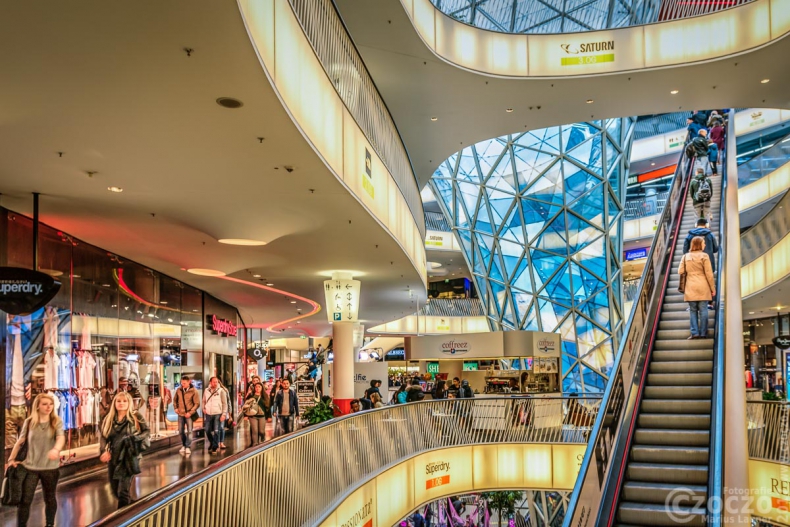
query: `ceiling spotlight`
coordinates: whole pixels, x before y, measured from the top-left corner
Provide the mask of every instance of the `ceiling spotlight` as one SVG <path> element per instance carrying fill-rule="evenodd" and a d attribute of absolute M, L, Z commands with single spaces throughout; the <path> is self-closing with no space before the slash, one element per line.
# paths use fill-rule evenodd
<path fill-rule="evenodd" d="M 168 303 L 167 301 L 160 301 L 160 304 L 165 305 L 169 304 Z"/>
<path fill-rule="evenodd" d="M 760 81 L 762 84 L 766 84 L 770 82 L 770 79 L 764 79 Z"/>
<path fill-rule="evenodd" d="M 225 108 L 231 109 L 235 109 L 239 108 L 244 105 L 240 100 L 228 97 L 221 97 L 216 100 L 217 104 Z"/>
<path fill-rule="evenodd" d="M 291 304 L 295 304 L 298 303 L 294 300 L 291 300 L 290 302 Z"/>
<path fill-rule="evenodd" d="M 108 186 L 108 190 L 115 193 L 119 193 L 123 192 L 123 188 L 122 188 L 115 186 L 110 186 L 109 188 Z"/>
<path fill-rule="evenodd" d="M 679 92 L 679 90 L 672 90 L 670 93 L 673 95 L 678 94 Z"/>
<path fill-rule="evenodd" d="M 655 166 L 657 164 L 655 162 L 651 162 L 651 166 Z"/>
<path fill-rule="evenodd" d="M 438 121 L 438 117 L 433 116 L 429 119 L 433 122 L 434 122 Z"/>
<path fill-rule="evenodd" d="M 750 315 L 755 314 L 755 312 L 749 312 Z"/>
<path fill-rule="evenodd" d="M 595 101 L 593 99 L 589 99 L 587 100 L 586 101 L 587 104 L 591 104 Z"/>
<path fill-rule="evenodd" d="M 259 274 L 254 274 L 253 277 L 256 278 L 261 278 L 261 275 Z"/>
<path fill-rule="evenodd" d="M 507 108 L 506 111 L 508 113 L 512 113 L 514 111 L 513 108 Z"/>
<path fill-rule="evenodd" d="M 272 287 L 275 285 L 273 283 L 269 282 L 265 284 L 267 285 L 265 286 Z"/>

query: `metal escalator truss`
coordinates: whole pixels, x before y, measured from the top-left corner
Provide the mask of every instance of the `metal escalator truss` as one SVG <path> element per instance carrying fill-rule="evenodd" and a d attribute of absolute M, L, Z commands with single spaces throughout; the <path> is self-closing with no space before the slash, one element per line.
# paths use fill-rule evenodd
<path fill-rule="evenodd" d="M 676 247 L 685 234 L 680 232 L 690 179 L 691 164 L 683 154 L 679 162 L 666 207 L 661 217 L 640 286 L 613 370 L 612 380 L 607 387 L 598 417 L 593 428 L 587 453 L 582 463 L 576 486 L 570 500 L 564 526 L 611 525 L 615 523 L 640 406 L 669 281 L 672 273 Z M 723 365 L 721 361 L 723 341 L 722 316 L 717 316 L 714 324 L 715 332 L 710 411 L 711 415 L 710 425 L 707 488 L 709 495 L 721 495 L 721 441 L 719 432 L 722 424 L 720 389 L 723 385 Z M 717 260 L 724 262 L 723 245 L 725 228 L 724 203 L 723 198 L 720 213 L 719 239 L 723 243 Z M 718 274 L 717 284 L 720 290 L 723 272 Z M 716 313 L 720 312 L 719 294 Z M 722 198 L 727 189 L 722 185 Z M 726 182 L 726 173 L 721 179 Z"/>

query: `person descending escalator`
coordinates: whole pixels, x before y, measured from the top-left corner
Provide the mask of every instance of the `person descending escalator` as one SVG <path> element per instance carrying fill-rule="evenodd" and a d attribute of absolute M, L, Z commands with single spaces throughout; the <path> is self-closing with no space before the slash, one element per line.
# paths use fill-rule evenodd
<path fill-rule="evenodd" d="M 677 290 L 684 294 L 684 301 L 688 302 L 690 311 L 690 333 L 689 340 L 707 338 L 708 322 L 707 304 L 716 294 L 715 284 L 710 259 L 704 251 L 705 247 L 705 239 L 698 236 L 692 239 L 689 253 L 682 255 L 679 268 L 680 284 Z"/>

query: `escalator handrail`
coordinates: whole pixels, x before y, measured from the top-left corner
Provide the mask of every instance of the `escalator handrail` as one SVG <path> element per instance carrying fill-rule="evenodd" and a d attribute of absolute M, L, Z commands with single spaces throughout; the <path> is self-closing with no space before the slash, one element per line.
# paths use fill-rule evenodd
<path fill-rule="evenodd" d="M 722 180 L 719 216 L 719 239 L 717 287 L 717 296 L 715 300 L 715 324 L 713 370 L 711 394 L 711 413 L 709 447 L 708 504 L 723 504 L 723 480 L 724 428 L 724 403 L 726 336 L 724 310 L 726 306 L 725 291 L 727 274 L 724 270 L 727 251 L 727 204 L 728 179 L 727 160 L 728 154 L 737 155 L 735 151 L 729 153 L 730 147 L 721 152 L 722 164 Z M 708 506 L 708 525 L 721 525 L 722 506 Z M 728 147 L 735 146 L 735 140 L 729 141 L 728 133 L 725 137 Z M 729 115 L 734 115 L 732 108 Z"/>
<path fill-rule="evenodd" d="M 601 408 L 596 419 L 588 443 L 594 448 L 588 448 L 580 467 L 579 474 L 567 507 L 563 527 L 570 527 L 573 523 L 587 476 L 591 469 L 596 452 L 602 438 L 604 420 L 611 404 L 618 404 L 613 399 L 613 390 L 616 383 L 614 378 L 620 371 L 637 310 L 646 302 L 646 314 L 658 320 L 658 304 L 663 301 L 666 284 L 671 273 L 672 255 L 677 234 L 681 224 L 690 178 L 690 172 L 693 167 L 693 160 L 688 160 L 684 151 L 679 159 L 669 194 L 670 200 L 677 186 L 679 189 L 678 204 L 672 217 L 673 202 L 668 202 L 664 209 L 658 222 L 659 228 L 647 257 L 647 265 L 638 289 L 638 293 L 627 322 L 612 369 L 612 380 L 608 382 L 604 392 Z M 653 290 L 649 300 L 643 300 L 649 271 L 655 274 L 653 264 L 659 235 L 665 225 L 667 230 L 675 232 L 668 240 L 664 249 L 671 248 L 659 263 L 659 276 L 663 278 L 664 286 Z M 638 386 L 629 391 L 629 400 L 622 403 L 625 407 L 620 411 L 621 423 L 625 423 L 629 412 L 634 413 L 634 393 L 639 390 Z M 611 471 L 616 463 L 613 459 L 606 468 L 605 481 L 601 482 L 602 498 L 611 482 Z M 653 347 L 642 335 L 633 342 L 638 342 L 639 348 L 631 350 L 631 354 L 645 354 L 645 346 Z M 595 521 L 599 518 L 608 516 L 606 508 L 610 507 L 614 510 L 614 504 L 602 499 Z M 622 453 L 622 448 L 617 448 L 623 438 L 615 436 L 611 446 Z M 635 378 L 639 368 L 646 369 L 644 364 L 638 364 L 634 372 Z M 623 377 L 623 385 L 633 382 L 633 377 L 627 381 Z M 583 508 L 578 514 L 584 519 L 585 512 Z M 623 425 L 614 423 L 619 429 Z M 647 323 L 642 331 L 646 331 Z"/>

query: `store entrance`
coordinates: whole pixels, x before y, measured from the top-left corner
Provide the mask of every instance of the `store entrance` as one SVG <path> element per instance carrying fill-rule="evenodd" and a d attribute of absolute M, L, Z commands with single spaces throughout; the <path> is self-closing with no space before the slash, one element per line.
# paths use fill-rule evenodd
<path fill-rule="evenodd" d="M 231 401 L 236 401 L 236 391 L 234 369 L 235 357 L 228 355 L 214 354 L 214 376 L 217 376 L 224 387 L 228 390 Z M 235 408 L 231 410 L 235 416 Z"/>

